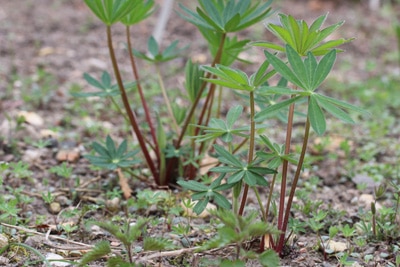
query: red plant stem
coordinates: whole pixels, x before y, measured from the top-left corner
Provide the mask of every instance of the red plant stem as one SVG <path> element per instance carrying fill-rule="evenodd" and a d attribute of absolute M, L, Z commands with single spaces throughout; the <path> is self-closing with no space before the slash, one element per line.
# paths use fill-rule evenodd
<path fill-rule="evenodd" d="M 203 83 L 198 93 L 194 102 L 193 103 L 188 115 L 187 116 L 183 125 L 182 130 L 176 143 L 176 148 L 179 148 L 184 137 L 187 129 L 193 116 L 199 102 L 204 91 L 206 87 L 207 82 L 203 82 Z M 214 60 L 212 64 L 210 65 L 213 67 L 218 63 L 219 63 L 222 57 L 223 49 L 226 37 L 226 33 L 223 33 L 220 45 Z"/>
<path fill-rule="evenodd" d="M 250 116 L 251 122 L 249 147 L 248 158 L 248 164 L 250 164 L 253 160 L 254 155 L 255 139 L 255 122 L 254 118 L 255 114 L 254 93 L 252 90 L 250 93 Z M 249 188 L 249 184 L 245 184 L 245 185 L 242 198 L 241 203 L 238 214 L 241 216 L 243 215 L 244 209 L 247 201 L 247 197 Z"/>
<path fill-rule="evenodd" d="M 282 231 L 283 220 L 285 205 L 286 188 L 287 178 L 288 166 L 288 162 L 289 161 L 285 160 L 283 161 L 282 172 L 281 188 L 279 205 L 278 222 L 278 229 Z M 290 150 L 292 131 L 293 122 L 295 103 L 291 104 L 289 109 L 288 120 L 286 136 L 285 149 L 285 155 L 288 155 L 290 152 Z"/>
<path fill-rule="evenodd" d="M 289 196 L 284 219 L 282 226 L 278 244 L 276 248 L 276 251 L 281 254 L 283 249 L 285 238 L 285 234 L 286 232 L 289 219 L 291 207 L 295 193 L 297 185 L 300 175 L 304 161 L 305 156 L 308 143 L 310 128 L 310 123 L 309 118 L 308 116 L 306 122 L 305 126 L 303 143 L 301 152 L 298 164 L 296 170 L 294 178 L 291 186 L 291 190 Z"/>
<path fill-rule="evenodd" d="M 158 163 L 160 160 L 159 147 L 155 129 L 153 124 L 151 118 L 149 110 L 146 99 L 145 99 L 143 91 L 141 84 L 139 75 L 136 64 L 134 54 L 133 56 L 130 31 L 130 27 L 126 25 L 126 35 L 127 39 L 128 53 L 130 58 L 132 70 L 134 74 L 140 97 L 143 107 L 147 123 L 148 123 L 150 129 L 150 133 L 152 137 L 154 144 L 155 149 L 155 153 L 157 157 Z"/>
<path fill-rule="evenodd" d="M 131 108 L 129 104 L 128 98 L 123 83 L 114 51 L 111 30 L 111 26 L 107 26 L 107 39 L 110 57 L 112 62 L 113 67 L 115 76 L 117 80 L 118 86 L 120 90 L 122 100 L 129 119 L 132 127 L 136 135 L 143 154 L 145 158 L 147 164 L 157 184 L 159 179 L 159 175 L 157 170 L 154 165 L 153 161 L 150 156 L 144 139 L 139 128 L 136 117 Z"/>

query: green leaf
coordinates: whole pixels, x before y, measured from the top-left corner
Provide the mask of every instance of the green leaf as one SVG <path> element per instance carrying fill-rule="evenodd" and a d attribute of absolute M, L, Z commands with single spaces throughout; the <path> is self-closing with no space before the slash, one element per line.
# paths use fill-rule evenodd
<path fill-rule="evenodd" d="M 110 26 L 115 23 L 119 21 L 130 13 L 135 6 L 137 1 L 125 0 L 83 0 L 86 4 L 92 11 L 102 22 L 108 26 Z"/>
<path fill-rule="evenodd" d="M 298 96 L 291 98 L 278 103 L 270 106 L 257 113 L 255 116 L 255 120 L 258 121 L 260 121 L 273 114 L 279 111 L 293 103 L 303 98 L 302 96 Z"/>
<path fill-rule="evenodd" d="M 241 18 L 240 14 L 237 14 L 234 16 L 226 23 L 224 28 L 226 32 L 229 32 L 234 31 L 237 26 L 238 25 L 239 25 Z"/>
<path fill-rule="evenodd" d="M 220 265 L 220 267 L 244 267 L 246 266 L 244 262 L 240 260 L 233 260 L 235 261 L 227 260 L 223 260 Z"/>
<path fill-rule="evenodd" d="M 214 149 L 215 149 L 219 156 L 219 160 L 224 159 L 225 159 L 225 162 L 223 163 L 228 163 L 236 167 L 241 167 L 242 165 L 242 163 L 234 156 L 229 152 L 223 148 L 224 147 L 218 145 L 214 145 Z"/>
<path fill-rule="evenodd" d="M 177 183 L 184 188 L 189 190 L 196 191 L 207 191 L 208 189 L 208 187 L 203 184 L 196 181 L 190 180 L 189 181 L 179 180 Z"/>
<path fill-rule="evenodd" d="M 309 120 L 310 118 L 310 123 L 315 132 L 319 135 L 321 135 L 325 132 L 326 128 L 326 122 L 325 117 L 318 103 L 315 98 L 315 96 L 311 95 L 309 99 L 308 114 Z"/>
<path fill-rule="evenodd" d="M 259 260 L 263 267 L 277 267 L 281 266 L 280 263 L 280 259 L 279 257 L 274 250 L 270 249 L 261 254 L 259 258 Z"/>
<path fill-rule="evenodd" d="M 133 1 L 131 2 L 135 2 L 135 6 L 132 8 L 131 12 L 124 17 L 121 21 L 124 25 L 131 26 L 138 23 L 142 21 L 151 15 L 154 11 L 154 1 L 152 0 L 148 0 L 146 1 Z"/>
<path fill-rule="evenodd" d="M 226 197 L 219 193 L 214 191 L 213 194 L 213 198 L 216 204 L 220 207 L 225 209 L 229 209 L 231 208 L 231 204 L 230 203 L 226 198 Z"/>
<path fill-rule="evenodd" d="M 315 32 L 319 30 L 322 26 L 326 19 L 328 15 L 329 14 L 324 14 L 326 15 L 322 15 L 315 20 L 312 24 L 309 29 L 310 32 Z"/>
<path fill-rule="evenodd" d="M 206 208 L 209 201 L 209 198 L 207 197 L 203 199 L 198 201 L 194 207 L 193 206 L 193 211 L 198 215 L 202 213 L 205 209 Z"/>
<path fill-rule="evenodd" d="M 187 92 L 190 100 L 193 104 L 193 102 L 196 98 L 200 90 L 201 86 L 201 84 L 204 82 L 200 79 L 204 76 L 204 71 L 202 70 L 198 64 L 193 64 L 191 60 L 188 60 L 185 69 L 185 78 L 186 76 L 185 82 L 186 80 L 185 87 Z"/>
<path fill-rule="evenodd" d="M 333 49 L 321 59 L 315 72 L 313 80 L 314 82 L 313 87 L 312 85 L 314 91 L 325 79 L 330 72 L 336 59 L 336 50 Z"/>
<path fill-rule="evenodd" d="M 332 40 L 328 41 L 320 45 L 319 45 L 315 48 L 312 51 L 315 56 L 325 55 L 335 47 L 349 42 L 355 39 L 353 38 L 348 39 L 340 38 L 342 39 Z M 343 50 L 341 50 L 335 49 L 338 50 L 339 52 Z"/>
<path fill-rule="evenodd" d="M 307 76 L 307 72 L 304 64 L 299 54 L 290 45 L 286 45 L 286 52 L 288 60 L 290 64 L 294 74 L 295 74 L 297 79 L 299 80 L 302 85 L 301 87 L 306 90 L 309 90 L 310 84 L 307 83 L 307 80 L 309 80 Z M 285 78 L 289 80 L 285 75 L 283 75 Z"/>
<path fill-rule="evenodd" d="M 116 156 L 116 148 L 114 142 L 109 135 L 107 135 L 106 140 L 106 147 L 108 151 L 109 154 L 114 156 L 115 154 Z"/>
<path fill-rule="evenodd" d="M 165 238 L 153 237 L 145 237 L 143 241 L 143 250 L 148 251 L 162 251 L 174 248 L 175 247 L 172 242 L 173 241 Z"/>
<path fill-rule="evenodd" d="M 264 41 L 253 41 L 255 42 L 251 42 L 250 45 L 258 47 L 268 48 L 282 52 L 285 52 L 285 48 L 283 46 L 275 44 L 275 43 Z"/>
<path fill-rule="evenodd" d="M 243 111 L 243 107 L 239 105 L 238 106 L 232 107 L 228 112 L 226 117 L 227 119 L 227 123 L 228 129 L 232 129 L 233 125 L 238 119 L 241 115 Z"/>
<path fill-rule="evenodd" d="M 80 267 L 86 266 L 86 264 L 90 263 L 90 262 L 98 260 L 110 253 L 111 253 L 111 250 L 110 245 L 108 241 L 100 241 L 95 245 L 93 249 L 85 254 L 84 255 L 81 259 L 77 266 Z"/>
<path fill-rule="evenodd" d="M 292 46 L 292 47 L 296 47 L 296 45 L 289 32 L 289 31 L 280 26 L 272 24 L 270 24 L 267 26 L 271 32 L 283 41 L 288 44 Z"/>
<path fill-rule="evenodd" d="M 289 81 L 302 88 L 306 87 L 296 75 L 283 61 L 267 51 L 264 51 L 265 55 L 266 55 L 267 59 L 274 68 L 280 74 L 286 79 Z"/>
<path fill-rule="evenodd" d="M 317 94 L 314 95 L 316 96 L 314 96 L 319 103 L 321 107 L 334 116 L 344 122 L 353 124 L 354 123 L 355 123 L 353 119 L 344 111 L 325 99 L 321 97 Z"/>
<path fill-rule="evenodd" d="M 370 113 L 367 111 L 363 109 L 353 105 L 346 102 L 341 101 L 330 97 L 318 94 L 319 101 L 321 99 L 322 99 L 327 101 L 335 105 L 343 108 L 349 110 L 368 116 L 370 116 Z"/>
<path fill-rule="evenodd" d="M 105 82 L 101 83 L 98 81 L 93 77 L 87 73 L 84 73 L 83 77 L 89 84 L 97 88 L 102 89 L 106 89 L 106 86 L 103 85 L 104 83 Z M 108 73 L 104 71 L 102 75 L 102 77 L 107 76 Z M 108 76 L 109 78 L 109 75 Z"/>
<path fill-rule="evenodd" d="M 148 41 L 148 47 L 149 51 L 152 55 L 155 59 L 159 53 L 159 47 L 157 42 L 153 36 L 151 36 Z"/>
<path fill-rule="evenodd" d="M 315 85 L 315 80 L 314 82 L 315 76 L 315 72 L 317 68 L 318 64 L 316 59 L 314 55 L 310 52 L 309 51 L 306 58 L 304 61 L 305 68 L 307 73 L 307 84 L 309 84 L 313 91 L 314 90 L 317 88 L 313 85 Z"/>
<path fill-rule="evenodd" d="M 216 166 L 218 167 L 214 167 L 210 169 L 210 171 L 219 173 L 223 173 L 236 172 L 242 170 L 242 168 L 240 167 L 223 166 Z"/>
<path fill-rule="evenodd" d="M 274 71 L 270 71 L 275 73 L 266 73 L 269 66 L 270 65 L 268 61 L 264 61 L 262 65 L 260 66 L 255 74 L 253 74 L 251 79 L 252 81 L 252 85 L 256 87 L 257 87 L 263 84 L 271 77 L 276 73 Z"/>

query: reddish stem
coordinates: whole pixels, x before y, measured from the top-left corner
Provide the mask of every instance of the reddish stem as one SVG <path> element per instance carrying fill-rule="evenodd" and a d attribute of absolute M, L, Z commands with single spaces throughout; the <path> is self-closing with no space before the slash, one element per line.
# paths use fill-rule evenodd
<path fill-rule="evenodd" d="M 122 100 L 129 119 L 132 127 L 137 137 L 140 146 L 145 158 L 147 164 L 156 182 L 158 183 L 159 175 L 157 170 L 150 156 L 144 139 L 141 133 L 136 117 L 129 104 L 128 98 L 126 92 L 119 69 L 114 50 L 113 46 L 111 30 L 111 26 L 107 26 L 107 37 L 109 52 L 113 67 L 115 76 L 117 80 L 118 86 L 120 90 Z"/>
<path fill-rule="evenodd" d="M 304 161 L 305 156 L 309 137 L 310 127 L 310 122 L 308 116 L 306 122 L 305 126 L 303 143 L 301 152 L 298 164 L 296 170 L 288 200 L 287 207 L 286 207 L 284 220 L 282 226 L 278 244 L 276 248 L 276 251 L 281 254 L 283 249 L 287 227 L 289 219 L 291 207 L 295 193 L 302 168 Z"/>
<path fill-rule="evenodd" d="M 135 58 L 133 54 L 132 49 L 130 34 L 130 27 L 126 25 L 126 33 L 127 39 L 128 53 L 130 58 L 132 70 L 134 74 L 140 97 L 143 107 L 147 123 L 148 123 L 150 129 L 150 133 L 154 142 L 155 150 L 158 162 L 160 161 L 159 147 L 155 129 L 153 124 L 151 118 L 149 110 L 146 99 L 145 99 L 141 84 L 139 75 L 136 64 Z"/>

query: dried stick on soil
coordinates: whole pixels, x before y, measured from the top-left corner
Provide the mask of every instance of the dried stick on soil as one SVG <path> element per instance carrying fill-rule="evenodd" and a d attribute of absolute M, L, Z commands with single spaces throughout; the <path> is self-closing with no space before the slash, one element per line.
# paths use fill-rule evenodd
<path fill-rule="evenodd" d="M 94 248 L 92 247 L 94 246 L 83 243 L 71 240 L 57 236 L 49 235 L 49 233 L 43 233 L 39 232 L 26 228 L 18 226 L 16 226 L 0 222 L 0 226 L 1 225 L 5 227 L 14 229 L 28 233 L 45 237 L 46 239 L 47 240 L 51 242 L 49 239 L 50 238 L 72 244 L 80 246 L 81 247 L 75 247 L 73 248 L 65 246 L 58 246 L 55 248 L 67 250 L 72 250 L 87 249 Z"/>
<path fill-rule="evenodd" d="M 199 249 L 199 247 L 195 247 L 191 248 L 186 248 L 177 250 L 169 251 L 157 252 L 153 254 L 151 254 L 147 256 L 141 257 L 138 260 L 137 258 L 137 262 L 141 263 L 146 262 L 152 259 L 156 258 L 165 257 L 169 257 L 178 256 L 182 254 L 192 252 L 197 249 Z"/>

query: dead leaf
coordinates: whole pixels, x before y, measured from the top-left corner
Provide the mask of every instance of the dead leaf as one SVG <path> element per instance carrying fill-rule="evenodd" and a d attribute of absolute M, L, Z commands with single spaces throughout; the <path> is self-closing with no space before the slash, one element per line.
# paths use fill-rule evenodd
<path fill-rule="evenodd" d="M 119 183 L 123 192 L 125 199 L 129 199 L 130 198 L 132 193 L 132 189 L 130 187 L 126 178 L 121 170 L 122 169 L 117 169 L 117 171 L 119 178 Z"/>
<path fill-rule="evenodd" d="M 331 240 L 330 240 L 324 244 L 324 246 L 326 250 L 330 250 L 336 253 L 337 252 L 342 252 L 348 249 L 348 247 L 346 243 L 342 242 L 338 242 Z"/>

